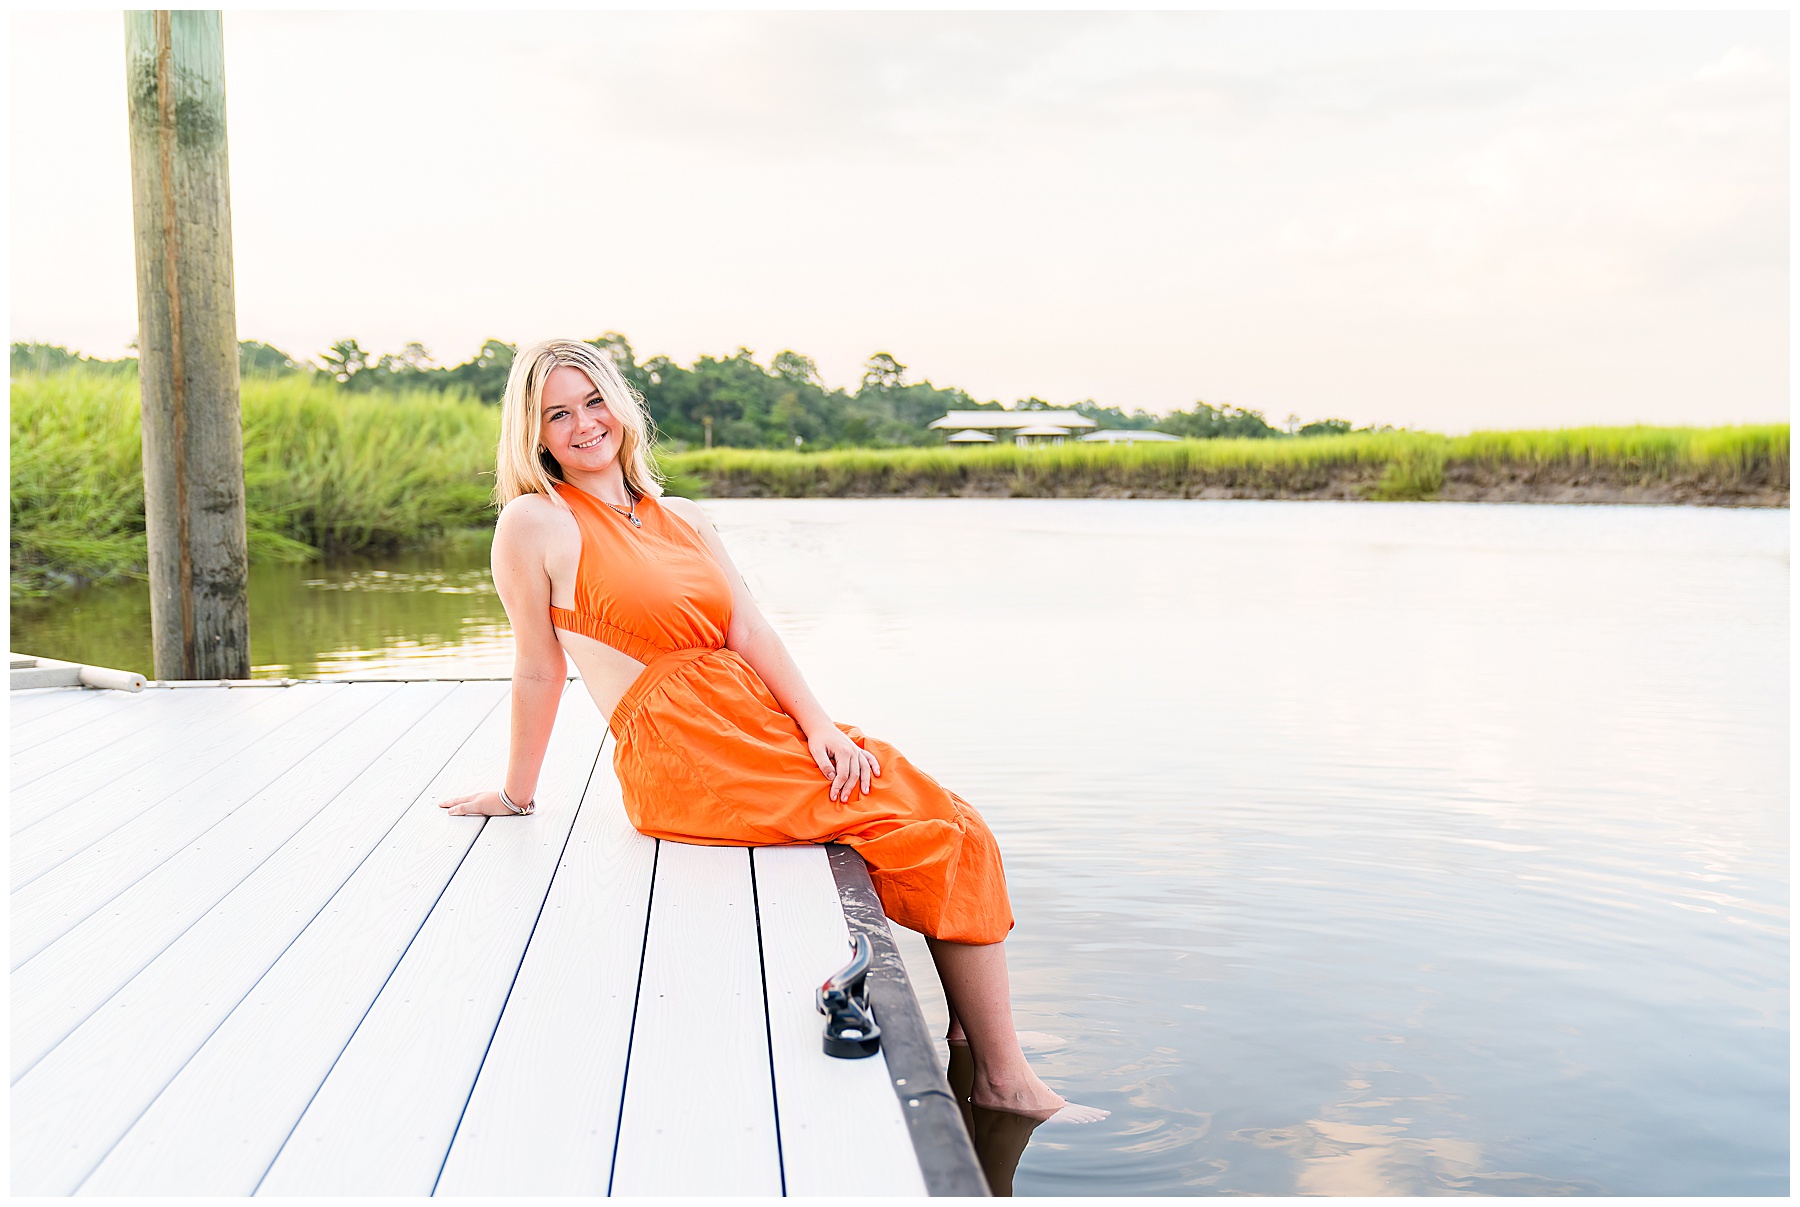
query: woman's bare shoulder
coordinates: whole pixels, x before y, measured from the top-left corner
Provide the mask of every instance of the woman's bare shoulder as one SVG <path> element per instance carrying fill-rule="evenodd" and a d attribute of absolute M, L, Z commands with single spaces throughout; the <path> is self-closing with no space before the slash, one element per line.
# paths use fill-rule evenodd
<path fill-rule="evenodd" d="M 703 534 L 712 527 L 702 508 L 692 500 L 677 496 L 664 495 L 658 498 L 661 505 L 694 527 Z"/>
<path fill-rule="evenodd" d="M 545 495 L 533 492 L 517 496 L 503 506 L 496 524 L 495 542 L 541 546 L 545 543 L 577 533 L 574 517 L 565 505 Z"/>

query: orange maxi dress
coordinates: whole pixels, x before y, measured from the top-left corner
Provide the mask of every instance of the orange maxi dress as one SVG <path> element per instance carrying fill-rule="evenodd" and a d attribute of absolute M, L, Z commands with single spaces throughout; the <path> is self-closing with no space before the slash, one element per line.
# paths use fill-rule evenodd
<path fill-rule="evenodd" d="M 1000 855 L 992 833 L 973 807 L 918 769 L 893 747 L 846 724 L 838 727 L 877 758 L 881 769 L 868 794 L 833 803 L 801 730 L 746 661 L 724 646 L 733 604 L 726 576 L 699 533 L 648 495 L 635 505 L 640 527 L 594 496 L 567 484 L 557 488 L 577 519 L 582 542 L 573 609 L 550 608 L 553 625 L 603 642 L 646 664 L 611 716 L 615 767 L 629 821 L 646 835 L 692 844 L 745 846 L 840 842 L 861 853 L 888 917 L 904 926 L 943 940 L 983 945 L 1003 940 L 1013 925 Z"/>

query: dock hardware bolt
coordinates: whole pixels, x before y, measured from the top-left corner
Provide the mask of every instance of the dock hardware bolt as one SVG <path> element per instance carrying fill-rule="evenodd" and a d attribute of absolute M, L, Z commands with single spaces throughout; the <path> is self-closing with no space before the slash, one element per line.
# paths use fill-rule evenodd
<path fill-rule="evenodd" d="M 829 1056 L 850 1059 L 872 1056 L 879 1050 L 881 1032 L 871 1013 L 865 984 L 872 957 L 872 947 L 867 935 L 857 933 L 852 941 L 853 953 L 850 963 L 826 980 L 817 991 L 817 1009 L 827 1017 L 823 1038 L 823 1050 Z"/>

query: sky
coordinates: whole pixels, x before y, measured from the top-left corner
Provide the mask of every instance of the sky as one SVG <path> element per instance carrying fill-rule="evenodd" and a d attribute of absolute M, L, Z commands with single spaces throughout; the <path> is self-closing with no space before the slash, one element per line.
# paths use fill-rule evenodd
<path fill-rule="evenodd" d="M 889 351 L 920 378 L 1007 403 L 1030 396 L 1166 412 L 1202 401 L 1288 415 L 1448 430 L 1583 424 L 1786 421 L 1788 404 L 1788 19 L 1785 13 L 230 12 L 224 18 L 239 333 L 308 358 L 347 335 L 380 352 L 417 339 L 445 365 L 468 359 L 484 341 L 625 333 L 641 359 L 794 350 L 815 358 L 827 383 L 854 387 L 871 352 Z M 136 333 L 122 20 L 117 12 L 11 15 L 11 339 L 61 343 L 98 356 L 119 356 Z"/>

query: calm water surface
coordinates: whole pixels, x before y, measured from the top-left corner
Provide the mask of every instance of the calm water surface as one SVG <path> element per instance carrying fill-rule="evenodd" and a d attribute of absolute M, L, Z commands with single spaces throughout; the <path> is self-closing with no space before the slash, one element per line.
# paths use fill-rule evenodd
<path fill-rule="evenodd" d="M 1013 1173 L 1019 1194 L 1786 1193 L 1787 1175 L 1788 513 L 1703 509 L 1078 500 L 717 500 L 706 504 L 759 597 L 833 713 L 886 738 L 981 808 L 1002 840 L 1019 924 L 1009 945 L 1020 1026 L 1064 1038 L 1033 1057 L 1045 1077 L 1069 1096 L 1115 1112 L 1098 1126 L 1038 1128 Z M 477 548 L 375 565 L 259 569 L 251 605 L 259 673 L 506 673 L 508 634 Z M 146 670 L 140 592 L 91 593 L 71 605 L 14 615 L 14 648 Z M 943 1009 L 920 942 L 905 944 L 929 1014 Z"/>

